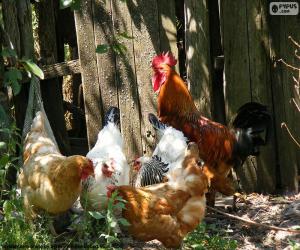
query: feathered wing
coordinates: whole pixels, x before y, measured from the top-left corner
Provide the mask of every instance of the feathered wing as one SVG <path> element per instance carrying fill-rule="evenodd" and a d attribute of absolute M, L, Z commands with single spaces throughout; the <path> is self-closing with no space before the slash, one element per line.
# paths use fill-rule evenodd
<path fill-rule="evenodd" d="M 78 197 L 81 190 L 81 180 L 83 171 L 88 175 L 93 172 L 92 164 L 88 159 L 82 156 L 72 156 L 66 157 L 61 155 L 57 147 L 56 143 L 51 140 L 45 128 L 45 117 L 42 112 L 38 112 L 33 120 L 31 128 L 24 141 L 24 163 L 18 178 L 18 184 L 21 189 L 22 195 L 24 198 L 24 204 L 26 217 L 33 218 L 36 216 L 36 209 L 43 209 L 50 213 L 55 214 L 63 212 L 71 207 Z"/>
<path fill-rule="evenodd" d="M 87 157 L 93 161 L 95 168 L 95 178 L 91 177 L 85 182 L 81 198 L 81 202 L 82 206 L 92 210 L 101 210 L 105 208 L 107 199 L 107 186 L 112 185 L 129 185 L 129 175 L 130 169 L 123 151 L 123 139 L 117 124 L 119 121 L 119 108 L 111 107 L 106 114 L 105 125 L 101 131 L 99 132 L 97 141 L 94 147 L 88 152 Z M 111 177 L 108 177 L 103 174 L 102 168 L 105 164 L 114 166 L 114 172 Z"/>
<path fill-rule="evenodd" d="M 137 187 L 150 185 L 162 182 L 167 173 L 176 166 L 177 166 L 176 162 L 181 162 L 185 154 L 185 150 L 187 146 L 187 139 L 182 132 L 175 129 L 171 127 L 168 127 L 160 122 L 155 115 L 149 113 L 149 120 L 152 125 L 156 129 L 160 139 L 155 149 L 151 158 L 147 161 L 143 162 L 139 172 L 138 173 L 135 185 Z"/>

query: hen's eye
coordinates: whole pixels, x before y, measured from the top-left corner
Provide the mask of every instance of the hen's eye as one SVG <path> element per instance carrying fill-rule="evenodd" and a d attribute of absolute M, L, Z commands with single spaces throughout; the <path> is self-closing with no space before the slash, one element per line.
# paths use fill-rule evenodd
<path fill-rule="evenodd" d="M 201 167 L 204 165 L 204 161 L 202 159 L 198 159 L 200 160 L 197 160 L 197 165 Z"/>

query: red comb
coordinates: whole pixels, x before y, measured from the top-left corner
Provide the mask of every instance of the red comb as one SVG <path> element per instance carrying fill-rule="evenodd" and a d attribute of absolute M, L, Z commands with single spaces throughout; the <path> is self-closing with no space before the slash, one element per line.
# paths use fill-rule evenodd
<path fill-rule="evenodd" d="M 152 67 L 157 67 L 161 64 L 166 64 L 172 67 L 173 65 L 174 67 L 177 63 L 177 61 L 174 57 L 171 52 L 168 52 L 164 53 L 163 51 L 163 53 L 154 57 L 152 61 Z"/>

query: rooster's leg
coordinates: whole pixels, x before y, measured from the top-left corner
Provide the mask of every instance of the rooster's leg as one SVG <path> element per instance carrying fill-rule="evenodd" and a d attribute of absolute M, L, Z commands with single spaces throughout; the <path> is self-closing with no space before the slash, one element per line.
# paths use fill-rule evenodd
<path fill-rule="evenodd" d="M 215 206 L 215 199 L 216 191 L 214 189 L 210 189 L 208 193 L 206 193 L 207 205 L 213 207 Z"/>

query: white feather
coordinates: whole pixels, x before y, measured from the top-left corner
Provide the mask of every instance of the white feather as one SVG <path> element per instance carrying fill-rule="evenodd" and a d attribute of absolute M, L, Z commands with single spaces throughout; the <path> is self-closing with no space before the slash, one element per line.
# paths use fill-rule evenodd
<path fill-rule="evenodd" d="M 101 210 L 105 208 L 107 200 L 107 191 L 106 187 L 109 185 L 129 185 L 129 175 L 130 169 L 123 151 L 123 140 L 120 132 L 117 126 L 113 123 L 110 122 L 99 132 L 97 141 L 94 147 L 88 152 L 87 157 L 93 161 L 95 168 L 95 178 L 90 177 L 84 185 L 87 190 L 83 190 L 86 198 L 85 202 L 89 203 L 89 208 L 97 210 Z M 107 177 L 103 175 L 102 171 L 102 167 L 104 163 L 108 165 L 113 161 L 115 168 L 115 172 L 111 177 Z M 86 204 L 82 204 L 83 208 Z"/>
<path fill-rule="evenodd" d="M 153 155 L 155 155 L 159 156 L 164 163 L 172 163 L 184 158 L 185 154 L 185 150 L 187 146 L 187 139 L 182 132 L 172 127 L 167 127 L 163 132 L 162 136 L 153 153 Z"/>

